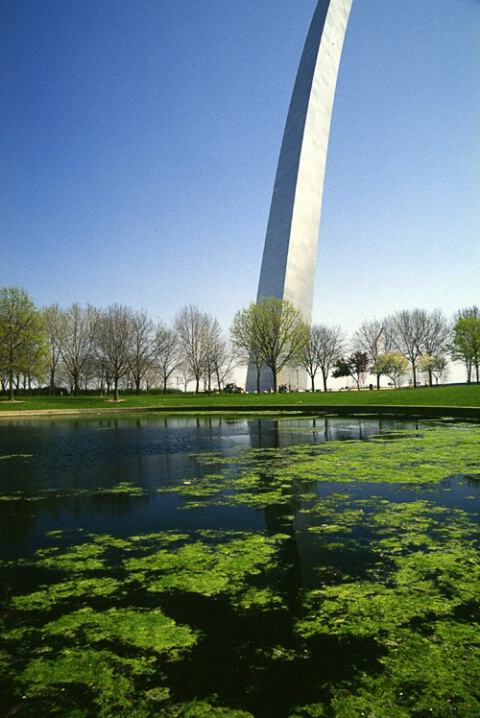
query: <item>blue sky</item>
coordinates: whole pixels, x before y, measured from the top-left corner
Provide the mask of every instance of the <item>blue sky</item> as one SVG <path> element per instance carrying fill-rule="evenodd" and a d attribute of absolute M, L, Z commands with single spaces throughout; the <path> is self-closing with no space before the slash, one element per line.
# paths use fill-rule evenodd
<path fill-rule="evenodd" d="M 66 309 L 73 301 L 103 307 L 115 302 L 146 310 L 155 319 L 170 320 L 185 304 L 194 303 L 229 328 L 235 312 L 255 299 L 276 163 L 296 72 L 316 0 L 0 0 L 0 236 L 1 245 L 0 286 L 23 286 L 38 306 L 58 303 Z M 316 323 L 337 324 L 352 333 L 362 321 L 403 309 L 440 307 L 447 314 L 480 301 L 480 0 L 354 0 L 339 77 L 329 148 L 313 315 Z"/>

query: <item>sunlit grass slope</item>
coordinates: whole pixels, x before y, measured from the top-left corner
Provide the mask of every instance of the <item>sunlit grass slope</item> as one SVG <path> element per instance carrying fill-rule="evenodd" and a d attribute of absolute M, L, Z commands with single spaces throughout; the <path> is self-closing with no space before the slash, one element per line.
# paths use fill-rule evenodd
<path fill-rule="evenodd" d="M 213 395 L 184 393 L 163 395 L 143 394 L 139 396 L 124 394 L 119 402 L 113 402 L 112 397 L 86 396 L 75 397 L 67 396 L 19 396 L 14 403 L 7 401 L 7 397 L 0 398 L 0 412 L 71 410 L 81 410 L 152 409 L 197 408 L 202 411 L 238 408 L 242 410 L 274 409 L 349 406 L 403 406 L 480 407 L 480 384 L 431 387 L 412 389 L 330 392 L 248 395 L 214 394 Z"/>

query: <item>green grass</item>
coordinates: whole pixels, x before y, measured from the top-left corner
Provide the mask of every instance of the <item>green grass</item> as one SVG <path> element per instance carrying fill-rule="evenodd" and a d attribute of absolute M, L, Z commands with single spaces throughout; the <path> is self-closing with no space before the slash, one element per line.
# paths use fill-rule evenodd
<path fill-rule="evenodd" d="M 196 408 L 200 411 L 231 409 L 236 407 L 240 410 L 271 410 L 288 408 L 297 409 L 316 407 L 357 406 L 413 406 L 470 407 L 480 407 L 480 385 L 474 384 L 375 391 L 321 392 L 311 393 L 230 395 L 226 394 L 216 394 L 209 396 L 205 394 L 196 395 L 189 393 L 161 395 L 145 394 L 138 396 L 127 394 L 121 395 L 121 401 L 117 403 L 110 397 L 102 397 L 90 395 L 77 397 L 19 396 L 15 402 L 9 402 L 6 397 L 0 397 L 0 413 L 7 412 L 73 410 L 96 410 L 109 411 L 135 409 L 175 409 Z"/>

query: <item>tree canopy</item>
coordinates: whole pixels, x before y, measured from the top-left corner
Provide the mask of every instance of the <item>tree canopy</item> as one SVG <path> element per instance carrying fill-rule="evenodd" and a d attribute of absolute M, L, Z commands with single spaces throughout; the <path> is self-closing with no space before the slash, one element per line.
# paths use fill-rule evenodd
<path fill-rule="evenodd" d="M 460 317 L 453 328 L 452 337 L 450 348 L 452 359 L 463 362 L 467 371 L 467 382 L 470 383 L 472 378 L 472 372 L 475 371 L 476 382 L 479 383 L 480 379 L 480 318 L 473 316 Z"/>
<path fill-rule="evenodd" d="M 430 384 L 446 376 L 449 358 L 465 366 L 467 382 L 480 382 L 480 309 L 475 305 L 457 311 L 449 322 L 439 310 L 405 310 L 382 318 L 364 321 L 348 343 L 345 332 L 340 327 L 315 324 L 309 329 L 291 302 L 269 297 L 236 312 L 228 338 L 217 320 L 193 305 L 185 306 L 169 325 L 161 321 L 153 323 L 146 312 L 115 304 L 103 309 L 75 302 L 64 310 L 56 304 L 38 309 L 25 291 L 15 287 L 2 287 L 0 291 L 0 388 L 13 399 L 17 392 L 43 388 L 51 394 L 65 391 L 77 394 L 84 390 L 115 391 L 116 399 L 120 389 L 134 391 L 158 389 L 169 390 L 173 381 L 185 390 L 194 382 L 196 391 L 222 390 L 236 366 L 247 364 L 256 367 L 258 392 L 261 383 L 278 390 L 281 383 L 289 384 L 292 370 L 304 367 L 310 378 L 310 390 L 315 391 L 315 376 L 321 373 L 325 392 L 329 378 L 350 377 L 359 388 L 369 372 L 376 376 L 379 389 L 381 376 L 389 376 L 396 385 L 407 372 L 414 386 L 419 371 Z M 298 388 L 307 389 L 306 378 Z"/>
<path fill-rule="evenodd" d="M 14 377 L 18 374 L 29 377 L 43 373 L 46 367 L 47 352 L 46 347 L 46 335 L 43 318 L 29 297 L 25 290 L 14 287 L 0 289 L 0 369 L 7 377 L 9 385 L 10 400 L 14 400 Z"/>
<path fill-rule="evenodd" d="M 276 392 L 278 388 L 278 377 L 283 368 L 290 364 L 300 364 L 303 350 L 309 339 L 309 329 L 303 321 L 299 312 L 288 300 L 283 300 L 273 297 L 262 298 L 258 303 L 253 303 L 246 309 L 239 311 L 235 316 L 231 331 L 232 343 L 237 349 L 244 362 L 253 362 L 257 368 L 257 388 L 259 389 L 260 370 L 265 367 L 270 370 L 272 379 L 272 388 Z"/>
<path fill-rule="evenodd" d="M 352 378 L 358 390 L 360 390 L 364 384 L 368 372 L 369 364 L 369 358 L 367 352 L 356 351 L 346 358 L 341 358 L 335 362 L 332 374 L 334 378 L 348 377 Z"/>

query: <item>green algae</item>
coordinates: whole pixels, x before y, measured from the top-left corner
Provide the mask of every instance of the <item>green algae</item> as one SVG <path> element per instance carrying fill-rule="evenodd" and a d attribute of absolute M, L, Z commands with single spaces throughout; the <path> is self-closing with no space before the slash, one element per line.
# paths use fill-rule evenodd
<path fill-rule="evenodd" d="M 350 441 L 334 441 L 314 447 L 301 445 L 279 449 L 252 449 L 237 452 L 234 457 L 223 458 L 216 455 L 199 455 L 195 458 L 207 473 L 177 485 L 158 490 L 162 492 L 174 492 L 184 497 L 185 508 L 198 508 L 198 498 L 211 505 L 241 505 L 262 509 L 273 504 L 287 506 L 313 498 L 311 486 L 319 482 L 349 483 L 354 482 L 383 483 L 399 483 L 415 486 L 436 483 L 452 476 L 466 475 L 474 479 L 480 478 L 480 462 L 478 448 L 480 441 L 480 428 L 476 426 L 434 427 L 411 434 L 399 431 L 392 441 L 392 431 L 385 436 L 381 434 L 366 442 Z M 222 464 L 226 466 L 223 473 L 208 473 L 209 465 L 217 466 Z"/>
<path fill-rule="evenodd" d="M 268 538 L 263 535 L 234 532 L 202 531 L 194 539 L 187 533 L 170 532 L 120 539 L 107 535 L 86 535 L 83 543 L 66 548 L 54 547 L 37 552 L 30 565 L 64 576 L 64 580 L 11 598 L 9 619 L 4 623 L 3 637 L 11 652 L 1 656 L 0 667 L 5 677 L 9 676 L 16 696 L 22 696 L 22 707 L 33 715 L 47 711 L 52 715 L 61 712 L 66 686 L 94 705 L 85 715 L 147 717 L 153 715 L 188 715 L 249 716 L 247 712 L 202 702 L 184 703 L 179 714 L 167 684 L 148 687 L 149 675 L 161 676 L 166 663 L 182 661 L 202 640 L 202 633 L 193 626 L 176 620 L 158 605 L 152 606 L 146 596 L 155 594 L 201 595 L 205 600 L 225 596 L 234 612 L 274 611 L 284 607 L 282 598 L 272 587 L 252 584 L 277 566 L 276 555 L 285 537 Z M 133 585 L 136 598 L 130 606 L 125 605 L 125 595 Z M 50 535 L 51 540 L 65 538 L 61 531 Z M 169 705 L 167 712 L 158 713 L 159 704 Z"/>
<path fill-rule="evenodd" d="M 83 543 L 73 547 L 68 552 L 62 552 L 57 548 L 46 549 L 38 552 L 37 557 L 36 565 L 44 568 L 62 570 L 74 572 L 97 571 L 104 569 L 103 552 L 102 547 L 92 543 Z"/>
<path fill-rule="evenodd" d="M 440 718 L 459 716 L 463 718 L 476 718 L 480 711 L 480 702 L 476 685 L 480 655 L 478 628 L 459 624 L 440 624 L 433 635 L 424 636 L 417 632 L 405 631 L 397 635 L 397 643 L 381 661 L 383 671 L 375 676 L 364 676 L 359 686 L 336 690 L 331 705 L 334 715 L 343 718 L 352 718 L 363 714 L 408 718 L 430 715 Z"/>
<path fill-rule="evenodd" d="M 403 502 L 399 492 L 390 501 L 374 494 L 356 499 L 353 482 L 389 483 L 412 488 L 464 475 L 477 478 L 479 466 L 477 427 L 430 429 L 407 436 L 379 437 L 369 443 L 335 442 L 319 446 L 243 452 L 222 462 L 213 456 L 207 458 L 215 472 L 174 488 L 189 508 L 200 505 L 272 508 L 290 525 L 290 533 L 269 535 L 253 531 L 170 531 L 120 538 L 105 534 L 84 534 L 67 549 L 56 545 L 38 552 L 21 566 L 41 571 L 41 585 L 10 596 L 2 630 L 6 648 L 0 655 L 0 670 L 11 687 L 6 710 L 20 704 L 24 716 L 60 715 L 64 718 L 159 718 L 257 718 L 249 697 L 271 689 L 265 675 L 277 676 L 276 690 L 300 682 L 304 672 L 315 687 L 285 706 L 278 718 L 359 718 L 363 715 L 396 718 L 454 718 L 477 718 L 480 713 L 480 563 L 477 515 L 421 499 Z M 231 699 L 226 691 L 214 699 L 202 682 L 195 701 L 187 688 L 199 662 L 215 659 L 227 670 L 231 654 L 246 676 L 241 698 Z M 305 583 L 290 550 L 305 540 L 315 561 L 315 586 Z M 315 485 L 337 481 L 340 490 L 326 494 Z M 65 541 L 69 532 L 49 532 L 50 542 Z M 178 692 L 183 678 L 187 691 Z"/>
<path fill-rule="evenodd" d="M 89 646 L 99 642 L 118 640 L 136 647 L 160 653 L 169 652 L 175 649 L 186 649 L 191 647 L 197 640 L 195 633 L 187 627 L 178 625 L 160 610 L 145 611 L 113 608 L 99 613 L 88 607 L 70 614 L 66 614 L 56 621 L 46 624 L 43 630 L 45 635 L 60 635 L 77 640 L 80 634 Z"/>
<path fill-rule="evenodd" d="M 121 482 L 114 486 L 97 487 L 93 489 L 46 489 L 33 496 L 21 491 L 0 495 L 0 501 L 40 501 L 63 500 L 66 498 L 78 497 L 88 499 L 94 499 L 97 497 L 103 497 L 121 495 L 133 498 L 145 497 L 148 493 L 146 489 L 136 486 L 129 482 Z"/>
<path fill-rule="evenodd" d="M 155 592 L 178 590 L 184 592 L 197 593 L 208 597 L 226 593 L 239 598 L 236 605 L 261 607 L 282 606 L 282 599 L 270 590 L 255 590 L 248 585 L 248 578 L 256 576 L 263 571 L 275 568 L 275 556 L 280 541 L 286 537 L 276 536 L 273 540 L 259 534 L 236 536 L 225 542 L 219 542 L 220 534 L 211 532 L 204 535 L 211 541 L 216 535 L 216 543 L 201 541 L 191 542 L 175 550 L 164 550 L 141 557 L 128 559 L 125 563 L 126 571 L 134 573 L 135 578 L 148 585 L 148 591 Z"/>
<path fill-rule="evenodd" d="M 296 710 L 291 716 L 291 718 L 324 718 L 328 715 L 325 706 L 322 704 L 311 704 L 313 705 L 304 706 Z"/>
<path fill-rule="evenodd" d="M 369 518 L 369 523 L 380 528 L 370 546 L 376 560 L 361 578 L 347 576 L 306 594 L 304 604 L 305 617 L 296 623 L 296 631 L 312 648 L 325 637 L 345 642 L 366 641 L 377 648 L 378 662 L 373 673 L 360 672 L 348 687 L 335 687 L 330 708 L 334 715 L 343 718 L 365 715 L 422 716 L 426 710 L 439 717 L 457 715 L 473 718 L 480 711 L 480 697 L 473 681 L 480 666 L 480 557 L 476 540 L 477 525 L 463 512 L 446 510 L 422 500 L 408 504 L 381 504 Z"/>
<path fill-rule="evenodd" d="M 34 611 L 51 609 L 58 606 L 60 602 L 83 597 L 102 597 L 111 596 L 119 590 L 120 586 L 119 581 L 110 577 L 102 578 L 81 578 L 69 580 L 60 583 L 47 586 L 44 588 L 26 595 L 14 596 L 11 600 L 12 609 L 24 611 Z"/>
<path fill-rule="evenodd" d="M 115 486 L 111 487 L 99 487 L 94 490 L 93 495 L 114 495 L 123 494 L 131 496 L 140 496 L 144 495 L 148 492 L 141 487 L 133 485 L 131 482 L 121 482 Z"/>
<path fill-rule="evenodd" d="M 437 482 L 452 475 L 480 472 L 480 463 L 478 451 L 480 431 L 474 427 L 468 431 L 452 428 L 436 428 L 425 430 L 424 434 L 414 437 L 402 437 L 390 442 L 376 439 L 359 445 L 357 441 L 330 442 L 319 448 L 315 456 L 308 455 L 308 447 L 302 447 L 291 452 L 291 460 L 288 466 L 278 470 L 280 476 L 287 472 L 291 479 L 314 480 L 342 482 L 398 482 L 420 484 Z"/>
<path fill-rule="evenodd" d="M 14 454 L 10 455 L 6 455 L 0 456 L 0 461 L 2 460 L 6 460 L 22 458 L 32 458 L 33 455 L 29 454 Z"/>
<path fill-rule="evenodd" d="M 159 718 L 254 718 L 251 713 L 241 710 L 215 706 L 211 702 L 203 701 L 195 701 L 188 703 L 183 703 L 168 709 L 163 710 L 157 714 Z"/>
<path fill-rule="evenodd" d="M 355 718 L 362 714 L 420 717 L 428 710 L 440 718 L 458 715 L 475 718 L 480 706 L 475 680 L 480 666 L 480 636 L 477 616 L 480 605 L 480 559 L 475 540 L 477 526 L 464 511 L 444 509 L 425 500 L 394 504 L 375 498 L 361 501 L 361 510 L 346 510 L 352 497 L 338 494 L 320 499 L 312 514 L 328 511 L 335 526 L 348 535 L 359 525 L 374 531 L 368 542 L 374 559 L 361 577 L 333 572 L 322 587 L 304 593 L 293 631 L 301 643 L 255 650 L 260 665 L 294 666 L 301 660 L 314 660 L 324 638 L 336 638 L 351 649 L 353 664 L 357 660 L 352 641 L 368 641 L 379 648 L 374 671 L 355 671 L 352 679 L 331 684 L 325 701 L 292 708 L 291 718 Z M 18 611 L 36 612 L 47 619 L 40 627 L 6 631 L 7 641 L 35 644 L 34 634 L 41 636 L 42 645 L 31 653 L 24 646 L 25 668 L 15 679 L 30 706 L 61 704 L 64 686 L 83 685 L 93 703 L 96 716 L 154 716 L 252 716 L 241 708 L 219 707 L 206 700 L 177 703 L 167 684 L 142 688 L 149 676 L 159 671 L 158 656 L 177 660 L 202 644 L 202 634 L 189 625 L 180 625 L 159 608 L 123 607 L 113 605 L 121 590 L 116 579 L 98 578 L 98 589 L 93 578 L 73 580 L 43 590 L 12 598 L 11 605 Z M 255 533 L 200 531 L 196 539 L 177 532 L 137 536 L 120 540 L 107 535 L 89 536 L 90 544 L 70 548 L 48 567 L 74 574 L 78 569 L 76 557 L 91 554 L 102 561 L 103 571 L 113 570 L 113 556 L 124 556 L 121 565 L 125 581 L 141 584 L 146 593 L 198 594 L 209 600 L 221 595 L 227 597 L 233 610 L 265 610 L 268 614 L 287 607 L 283 597 L 268 584 L 268 574 L 278 568 L 278 552 L 288 538 L 282 535 L 271 538 Z M 70 598 L 77 603 L 80 597 L 87 605 L 48 621 L 48 613 L 56 603 Z M 258 576 L 267 579 L 267 586 L 247 585 Z M 93 605 L 101 598 L 112 604 L 99 611 Z M 88 564 L 82 569 L 91 574 L 98 570 Z M 7 653 L 2 658 L 7 674 L 9 661 Z"/>
<path fill-rule="evenodd" d="M 170 690 L 165 687 L 156 687 L 146 691 L 145 696 L 148 700 L 160 703 L 165 701 L 169 699 L 170 695 Z"/>
<path fill-rule="evenodd" d="M 101 718 L 111 718 L 112 715 L 127 716 L 132 707 L 132 694 L 135 690 L 135 676 L 153 673 L 152 661 L 147 659 L 128 659 L 106 650 L 96 651 L 88 649 L 80 650 L 64 650 L 55 659 L 36 658 L 31 661 L 21 676 L 22 682 L 27 687 L 24 694 L 26 698 L 30 698 L 37 702 L 42 693 L 49 693 L 48 697 L 53 704 L 57 694 L 61 700 L 65 685 L 82 684 L 94 695 L 93 701 Z"/>

